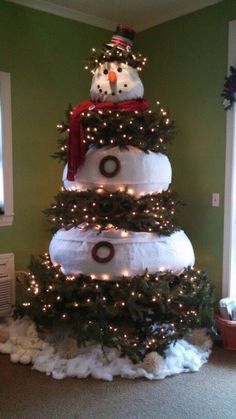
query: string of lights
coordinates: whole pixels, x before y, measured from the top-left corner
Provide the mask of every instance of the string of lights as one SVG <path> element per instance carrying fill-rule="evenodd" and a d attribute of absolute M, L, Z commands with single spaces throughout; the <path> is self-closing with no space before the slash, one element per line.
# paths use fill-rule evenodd
<path fill-rule="evenodd" d="M 43 210 L 52 224 L 53 233 L 60 228 L 66 228 L 69 226 L 79 226 L 82 222 L 101 230 L 112 228 L 119 228 L 131 231 L 135 231 L 154 232 L 168 235 L 179 229 L 175 219 L 176 205 L 181 205 L 176 193 L 169 190 L 154 194 L 150 194 L 137 198 L 126 192 L 122 192 L 118 191 L 111 193 L 102 188 L 86 191 L 69 191 L 62 189 L 55 197 L 55 201 L 50 208 Z"/>
<path fill-rule="evenodd" d="M 86 71 L 90 68 L 92 74 L 96 68 L 102 64 L 107 62 L 111 62 L 115 61 L 120 63 L 124 63 L 132 67 L 137 69 L 137 71 L 141 71 L 145 67 L 147 62 L 147 58 L 140 53 L 135 54 L 131 51 L 126 49 L 119 49 L 115 46 L 108 48 L 104 47 L 100 49 L 92 48 L 89 53 L 87 65 L 85 67 Z"/>
<path fill-rule="evenodd" d="M 136 110 L 132 112 L 102 111 L 104 110 L 95 111 L 91 110 L 82 114 L 83 127 L 85 135 L 83 140 L 87 151 L 91 145 L 99 148 L 107 146 L 118 146 L 121 148 L 126 148 L 130 145 L 138 148 L 146 152 L 150 151 L 157 152 L 166 152 L 167 143 L 171 143 L 175 136 L 176 130 L 173 122 L 170 118 L 167 111 L 162 108 L 158 101 L 156 113 L 149 109 L 141 111 Z M 63 136 L 58 139 L 57 149 L 52 156 L 60 160 L 67 163 L 69 130 L 69 121 L 73 110 L 71 104 L 65 113 L 65 121 L 61 121 L 57 126 L 58 130 Z"/>
<path fill-rule="evenodd" d="M 121 278 L 117 281 L 102 281 L 97 278 L 81 274 L 75 275 L 64 275 L 61 266 L 53 266 L 47 253 L 38 259 L 32 257 L 30 265 L 30 271 L 26 278 L 27 292 L 24 301 L 16 307 L 16 315 L 27 315 L 31 318 L 41 327 L 50 328 L 58 324 L 73 331 L 80 346 L 88 342 L 98 342 L 104 345 L 120 348 L 124 354 L 128 355 L 136 361 L 144 357 L 146 353 L 155 350 L 162 354 L 171 342 L 186 335 L 190 328 L 211 325 L 211 318 L 212 312 L 209 308 L 213 302 L 213 292 L 207 274 L 203 271 L 198 271 L 192 268 L 187 268 L 179 275 L 164 271 L 150 274 L 146 270 L 142 275 Z"/>

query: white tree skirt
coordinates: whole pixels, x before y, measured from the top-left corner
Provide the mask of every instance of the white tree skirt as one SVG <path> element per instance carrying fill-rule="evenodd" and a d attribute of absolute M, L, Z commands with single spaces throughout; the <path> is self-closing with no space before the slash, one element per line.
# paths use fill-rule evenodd
<path fill-rule="evenodd" d="M 100 345 L 91 345 L 84 348 L 76 349 L 76 356 L 75 353 L 75 342 L 70 338 L 66 338 L 59 346 L 52 345 L 41 340 L 37 334 L 34 323 L 27 319 L 11 321 L 6 324 L 0 324 L 0 353 L 9 354 L 12 362 L 20 362 L 24 364 L 32 363 L 32 368 L 38 371 L 46 373 L 56 379 L 61 379 L 68 377 L 84 378 L 91 376 L 94 378 L 110 381 L 116 376 L 132 379 L 142 377 L 152 380 L 162 379 L 166 377 L 184 372 L 197 372 L 205 362 L 206 363 L 211 352 L 211 342 L 205 333 L 204 329 L 197 329 L 194 333 L 193 339 L 196 345 L 194 345 L 183 339 L 179 340 L 174 344 L 170 345 L 165 354 L 165 358 L 161 357 L 158 353 L 152 352 L 145 357 L 144 361 L 138 364 L 134 364 L 128 357 L 121 357 L 118 349 L 105 348 L 105 355 Z M 5 342 L 3 343 L 3 336 L 5 336 Z"/>

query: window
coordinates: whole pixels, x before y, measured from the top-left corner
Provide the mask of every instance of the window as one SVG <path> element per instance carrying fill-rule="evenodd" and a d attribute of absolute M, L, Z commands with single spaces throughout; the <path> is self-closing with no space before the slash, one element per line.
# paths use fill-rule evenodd
<path fill-rule="evenodd" d="M 226 142 L 226 155 L 225 186 L 224 222 L 224 245 L 223 268 L 223 286 L 222 293 L 224 297 L 236 297 L 236 106 L 234 105 L 231 109 L 227 111 Z M 236 43 L 236 20 L 229 23 L 229 25 L 228 69 L 232 66 L 236 67 L 236 51 L 235 47 Z"/>
<path fill-rule="evenodd" d="M 5 72 L 0 72 L 0 225 L 11 225 L 13 221 L 13 190 L 12 167 L 12 144 L 11 121 L 11 97 L 10 74 Z"/>

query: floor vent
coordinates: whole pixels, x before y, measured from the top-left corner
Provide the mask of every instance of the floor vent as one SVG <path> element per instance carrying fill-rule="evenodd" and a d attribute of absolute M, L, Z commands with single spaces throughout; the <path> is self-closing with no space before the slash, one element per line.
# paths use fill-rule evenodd
<path fill-rule="evenodd" d="M 0 317 L 11 315 L 12 307 L 15 303 L 15 275 L 14 258 L 14 254 L 10 253 L 11 254 L 1 254 L 0 257 Z"/>

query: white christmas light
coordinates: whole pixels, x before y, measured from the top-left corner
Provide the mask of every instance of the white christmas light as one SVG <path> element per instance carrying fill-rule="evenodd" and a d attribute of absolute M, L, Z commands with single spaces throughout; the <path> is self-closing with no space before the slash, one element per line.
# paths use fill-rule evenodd
<path fill-rule="evenodd" d="M 128 270 L 124 270 L 123 272 L 122 270 L 122 275 L 126 277 L 130 276 L 129 275 L 129 271 Z"/>
<path fill-rule="evenodd" d="M 129 193 L 127 194 L 133 195 L 134 193 L 134 189 L 130 188 L 129 187 L 127 191 Z"/>

